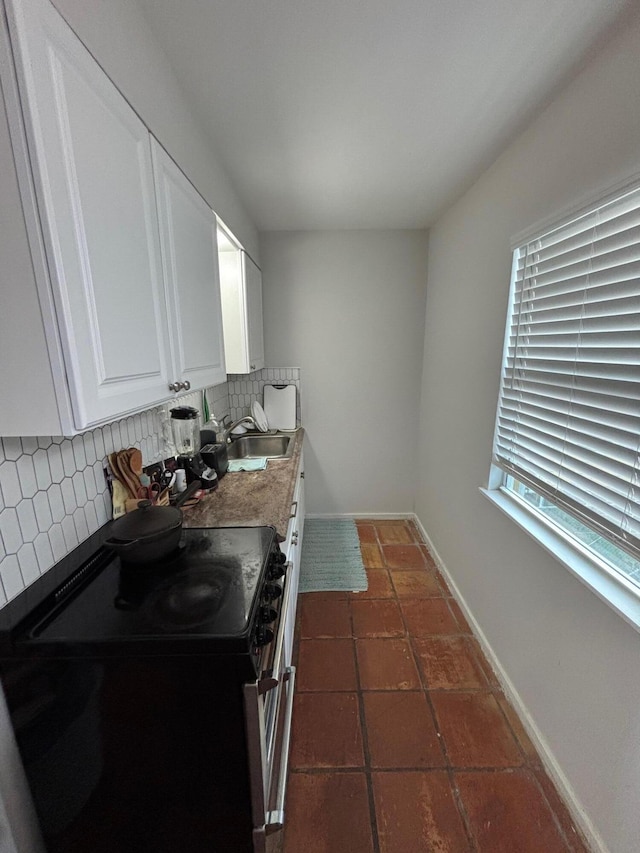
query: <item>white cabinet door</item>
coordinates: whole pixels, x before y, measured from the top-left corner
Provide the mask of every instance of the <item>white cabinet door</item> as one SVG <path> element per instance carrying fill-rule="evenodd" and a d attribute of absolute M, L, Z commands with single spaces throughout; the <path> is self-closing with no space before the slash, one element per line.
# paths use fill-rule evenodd
<path fill-rule="evenodd" d="M 304 530 L 305 516 L 305 495 L 304 480 L 305 476 L 304 467 L 304 461 L 302 456 L 301 458 L 301 463 L 299 495 L 298 500 L 297 515 L 298 523 L 297 527 L 298 531 L 298 560 L 300 560 Z"/>
<path fill-rule="evenodd" d="M 219 254 L 221 277 L 221 284 L 224 336 L 227 370 L 230 374 L 246 374 L 264 367 L 263 313 L 262 304 L 262 281 L 261 272 L 244 250 L 227 248 Z"/>
<path fill-rule="evenodd" d="M 291 585 L 291 591 L 285 629 L 285 665 L 290 666 L 292 662 L 296 612 L 300 572 L 305 510 L 304 487 L 304 462 L 301 456 L 300 465 L 300 472 L 293 498 L 292 510 L 295 514 L 290 523 L 285 548 L 285 553 L 290 567 L 288 571 L 288 581 Z"/>
<path fill-rule="evenodd" d="M 76 428 L 81 429 L 166 399 L 170 373 L 168 335 L 149 137 L 148 131 L 48 0 L 9 0 L 7 5 L 40 216 L 46 246 L 52 290 Z"/>
<path fill-rule="evenodd" d="M 175 369 L 174 381 L 187 382 L 194 388 L 202 388 L 226 381 L 218 264 L 217 223 L 213 212 L 176 164 L 156 141 L 152 139 L 153 157 L 160 225 L 162 255 L 173 358 Z"/>
<path fill-rule="evenodd" d="M 247 330 L 247 342 L 249 369 L 250 372 L 263 368 L 265 363 L 264 354 L 263 319 L 262 286 L 262 280 L 261 271 L 247 254 L 243 251 Z"/>

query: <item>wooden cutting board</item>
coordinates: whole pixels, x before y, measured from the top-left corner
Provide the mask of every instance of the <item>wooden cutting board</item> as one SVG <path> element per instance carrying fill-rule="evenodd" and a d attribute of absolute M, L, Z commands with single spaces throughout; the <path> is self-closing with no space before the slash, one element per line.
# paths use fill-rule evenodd
<path fill-rule="evenodd" d="M 270 429 L 292 430 L 296 428 L 296 385 L 264 385 L 264 409 Z"/>

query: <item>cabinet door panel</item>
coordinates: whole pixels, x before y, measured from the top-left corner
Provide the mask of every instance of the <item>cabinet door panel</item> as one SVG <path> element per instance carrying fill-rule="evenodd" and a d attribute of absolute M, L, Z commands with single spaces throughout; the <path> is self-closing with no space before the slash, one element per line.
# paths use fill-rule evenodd
<path fill-rule="evenodd" d="M 167 285 L 169 318 L 174 359 L 178 380 L 189 380 L 193 388 L 201 388 L 226 381 L 217 245 L 217 226 L 215 214 L 168 155 L 154 140 L 153 155 L 160 220 L 163 266 Z"/>
<path fill-rule="evenodd" d="M 239 374 L 249 372 L 244 307 L 244 292 L 242 286 L 242 259 L 240 250 L 226 250 L 219 253 L 219 263 L 226 368 L 229 374 Z"/>
<path fill-rule="evenodd" d="M 298 521 L 298 540 L 300 544 L 300 553 L 304 533 L 305 515 L 306 509 L 305 504 L 304 461 L 301 457 L 301 462 L 300 487 L 299 492 L 297 513 Z"/>
<path fill-rule="evenodd" d="M 236 251 L 228 249 L 220 252 L 221 287 L 227 369 L 229 373 L 245 374 L 263 368 L 265 363 L 264 356 L 262 291 L 262 279 L 261 272 L 245 251 L 238 248 Z"/>
<path fill-rule="evenodd" d="M 169 378 L 168 341 L 149 136 L 147 129 L 49 2 L 10 3 L 10 23 L 16 53 L 38 199 L 76 427 L 81 428 L 166 399 Z"/>
<path fill-rule="evenodd" d="M 245 266 L 245 292 L 248 336 L 249 367 L 251 371 L 263 368 L 265 363 L 264 354 L 263 321 L 262 286 L 262 277 L 260 269 L 255 265 L 249 256 L 244 254 Z"/>
<path fill-rule="evenodd" d="M 304 515 L 305 511 L 303 461 L 301 457 L 301 471 L 292 500 L 296 503 L 296 514 L 289 531 L 292 535 L 287 538 L 286 552 L 287 558 L 291 565 L 289 572 L 289 581 L 292 585 L 292 592 L 290 600 L 290 606 L 285 629 L 285 663 L 290 666 L 293 658 L 293 647 L 300 571 L 304 524 Z"/>

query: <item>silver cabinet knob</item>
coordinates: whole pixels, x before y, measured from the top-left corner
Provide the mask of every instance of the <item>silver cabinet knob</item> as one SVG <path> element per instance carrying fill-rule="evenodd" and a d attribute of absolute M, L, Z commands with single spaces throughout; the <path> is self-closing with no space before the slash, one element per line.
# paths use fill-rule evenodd
<path fill-rule="evenodd" d="M 177 382 L 172 382 L 174 383 L 170 383 L 168 387 L 170 391 L 178 392 L 182 388 L 181 383 Z"/>
<path fill-rule="evenodd" d="M 182 385 L 183 389 L 188 391 L 190 389 L 191 385 L 190 381 L 187 380 L 182 383 Z"/>

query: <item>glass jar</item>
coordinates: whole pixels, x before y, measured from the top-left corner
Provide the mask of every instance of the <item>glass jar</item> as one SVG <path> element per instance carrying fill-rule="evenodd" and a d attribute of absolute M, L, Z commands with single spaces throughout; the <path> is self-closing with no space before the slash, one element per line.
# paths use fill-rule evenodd
<path fill-rule="evenodd" d="M 177 455 L 190 457 L 195 455 L 200 450 L 200 444 L 198 412 L 195 408 L 187 406 L 182 406 L 171 409 L 171 421 L 173 440 Z"/>

